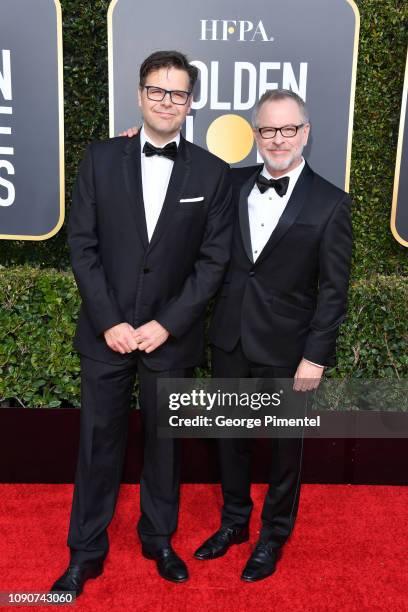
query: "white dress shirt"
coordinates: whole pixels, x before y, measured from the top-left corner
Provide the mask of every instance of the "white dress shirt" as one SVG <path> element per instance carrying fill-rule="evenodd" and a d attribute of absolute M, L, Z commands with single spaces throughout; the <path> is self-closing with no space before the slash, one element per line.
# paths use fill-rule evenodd
<path fill-rule="evenodd" d="M 255 262 L 268 241 L 278 222 L 288 202 L 297 181 L 306 163 L 302 157 L 302 162 L 294 169 L 283 175 L 289 177 L 289 183 L 287 191 L 285 195 L 280 197 L 274 188 L 270 188 L 262 194 L 259 190 L 258 186 L 255 184 L 248 197 L 248 210 L 251 240 L 253 259 Z M 261 173 L 265 178 L 269 179 L 273 178 L 264 166 Z"/>
<path fill-rule="evenodd" d="M 143 148 L 146 141 L 148 141 L 154 146 L 164 147 L 167 143 L 158 146 L 152 139 L 147 137 L 143 126 L 140 133 L 141 155 L 141 166 L 143 195 L 146 223 L 149 242 L 150 241 L 162 209 L 169 183 L 174 163 L 172 160 L 165 157 L 156 155 L 148 157 L 143 153 Z M 180 133 L 168 142 L 175 142 L 179 147 L 180 137 Z"/>
<path fill-rule="evenodd" d="M 248 210 L 251 240 L 252 252 L 254 263 L 259 256 L 277 225 L 280 218 L 286 207 L 298 179 L 306 163 L 302 157 L 302 162 L 294 169 L 285 174 L 289 179 L 288 189 L 285 195 L 280 197 L 274 188 L 270 188 L 262 194 L 259 190 L 257 185 L 255 184 L 248 197 Z M 273 178 L 264 166 L 261 173 L 265 178 L 269 179 Z M 308 362 L 319 367 L 325 367 L 321 365 L 305 359 Z"/>

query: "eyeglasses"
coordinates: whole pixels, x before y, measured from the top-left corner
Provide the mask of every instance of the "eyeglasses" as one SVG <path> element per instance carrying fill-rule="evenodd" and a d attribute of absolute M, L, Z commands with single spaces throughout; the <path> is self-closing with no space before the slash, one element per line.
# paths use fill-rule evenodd
<path fill-rule="evenodd" d="M 155 101 L 162 101 L 168 93 L 172 103 L 178 105 L 185 105 L 187 102 L 191 94 L 191 92 L 179 90 L 167 90 L 159 87 L 153 86 L 144 86 L 144 89 L 146 89 L 148 99 Z"/>
<path fill-rule="evenodd" d="M 258 128 L 258 131 L 263 139 L 270 139 L 276 136 L 277 132 L 281 133 L 282 137 L 289 138 L 294 137 L 297 133 L 299 128 L 303 127 L 305 124 L 304 123 L 297 125 L 290 125 L 284 126 L 280 128 L 270 127 L 266 127 Z"/>

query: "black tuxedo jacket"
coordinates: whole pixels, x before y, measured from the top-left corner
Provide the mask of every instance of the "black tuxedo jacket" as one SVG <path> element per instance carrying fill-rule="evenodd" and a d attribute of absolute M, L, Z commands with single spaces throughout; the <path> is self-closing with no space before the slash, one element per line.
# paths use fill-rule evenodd
<path fill-rule="evenodd" d="M 150 354 L 141 353 L 146 365 L 155 370 L 189 367 L 198 364 L 202 358 L 204 318 L 207 302 L 216 292 L 222 280 L 229 259 L 232 228 L 230 175 L 228 166 L 218 158 L 181 138 L 164 204 L 150 243 L 147 235 L 142 188 L 140 150 L 140 136 L 131 139 L 117 138 L 92 143 L 88 148 L 80 169 L 74 190 L 68 232 L 72 266 L 82 300 L 82 304 L 75 339 L 75 348 L 84 355 L 108 363 L 119 364 L 130 357 L 113 351 L 106 344 L 103 332 L 120 322 L 127 322 L 136 327 L 153 319 L 161 323 L 171 334 L 167 342 Z M 204 198 L 194 202 L 180 202 L 191 198 Z"/>
<path fill-rule="evenodd" d="M 352 242 L 349 195 L 314 173 L 306 163 L 287 205 L 275 229 L 257 260 L 253 263 L 248 214 L 248 198 L 260 166 L 233 170 L 233 203 L 235 210 L 235 218 L 231 261 L 223 284 L 218 294 L 210 330 L 210 342 L 226 351 L 232 350 L 240 339 L 247 358 L 256 363 L 273 366 L 296 367 L 302 357 L 321 365 L 334 365 L 337 329 L 345 317 Z"/>

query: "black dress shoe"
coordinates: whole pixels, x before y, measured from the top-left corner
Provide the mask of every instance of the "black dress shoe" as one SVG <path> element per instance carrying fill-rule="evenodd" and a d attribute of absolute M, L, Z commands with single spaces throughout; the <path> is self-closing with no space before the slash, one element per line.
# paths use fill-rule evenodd
<path fill-rule="evenodd" d="M 51 588 L 51 592 L 58 591 L 73 592 L 77 598 L 82 592 L 86 580 L 97 577 L 103 573 L 103 561 L 97 561 L 84 564 L 70 564 L 65 573 L 55 582 Z"/>
<path fill-rule="evenodd" d="M 155 560 L 159 574 L 165 579 L 174 582 L 185 582 L 188 578 L 188 572 L 187 567 L 183 560 L 175 553 L 171 546 L 166 547 L 154 550 L 146 549 L 148 548 L 142 546 L 142 553 L 145 558 Z"/>
<path fill-rule="evenodd" d="M 269 543 L 258 543 L 255 548 L 246 565 L 241 576 L 241 579 L 248 582 L 253 582 L 261 580 L 269 576 L 274 573 L 278 559 L 280 558 L 280 549 L 274 548 Z"/>
<path fill-rule="evenodd" d="M 248 525 L 241 527 L 222 527 L 208 539 L 195 551 L 194 555 L 197 559 L 204 560 L 214 559 L 225 555 L 232 544 L 239 544 L 248 541 L 249 537 Z"/>

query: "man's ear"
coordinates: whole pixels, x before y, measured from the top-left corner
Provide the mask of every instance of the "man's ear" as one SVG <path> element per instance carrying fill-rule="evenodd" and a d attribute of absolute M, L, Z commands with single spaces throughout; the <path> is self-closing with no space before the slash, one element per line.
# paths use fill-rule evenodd
<path fill-rule="evenodd" d="M 191 108 L 193 101 L 193 95 L 191 94 L 188 100 L 187 105 L 187 113 L 185 114 L 189 114 L 191 110 Z"/>
<path fill-rule="evenodd" d="M 138 102 L 138 106 L 141 107 L 141 103 L 142 89 L 141 87 L 138 87 L 137 94 Z"/>
<path fill-rule="evenodd" d="M 303 131 L 304 129 L 304 135 L 303 142 L 304 146 L 306 146 L 308 141 L 309 133 L 310 135 L 310 124 L 308 123 L 304 126 Z"/>

